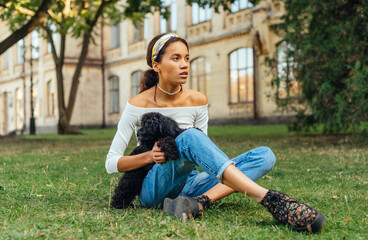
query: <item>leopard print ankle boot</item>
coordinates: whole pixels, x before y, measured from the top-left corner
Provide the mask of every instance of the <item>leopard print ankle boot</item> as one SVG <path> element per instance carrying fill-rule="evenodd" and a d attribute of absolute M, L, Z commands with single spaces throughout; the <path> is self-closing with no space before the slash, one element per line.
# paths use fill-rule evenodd
<path fill-rule="evenodd" d="M 293 198 L 287 195 L 274 190 L 269 190 L 265 196 L 260 203 L 273 215 L 275 219 L 276 219 L 282 223 L 287 224 L 292 227 L 293 230 L 300 231 L 307 231 L 311 233 L 318 232 L 322 227 L 325 222 L 325 217 L 317 210 L 312 208 L 305 204 L 299 202 Z"/>

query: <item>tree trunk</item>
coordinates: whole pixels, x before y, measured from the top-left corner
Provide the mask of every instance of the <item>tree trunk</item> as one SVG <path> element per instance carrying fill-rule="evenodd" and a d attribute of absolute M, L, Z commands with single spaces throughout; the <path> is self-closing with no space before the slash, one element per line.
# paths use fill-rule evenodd
<path fill-rule="evenodd" d="M 73 76 L 72 83 L 70 91 L 68 103 L 67 112 L 68 121 L 70 121 L 74 107 L 77 93 L 79 84 L 79 79 L 86 57 L 87 57 L 89 44 L 90 38 L 90 33 L 85 33 L 83 39 L 82 49 L 81 52 L 75 71 Z"/>
<path fill-rule="evenodd" d="M 65 42 L 66 34 L 61 34 L 62 37 L 61 42 L 60 55 L 58 59 L 57 56 L 56 51 L 54 51 L 55 48 L 52 43 L 53 53 L 57 75 L 58 96 L 59 118 L 57 127 L 58 129 L 58 134 L 81 134 L 76 130 L 70 127 L 70 123 L 73 111 L 78 90 L 79 82 L 79 78 L 85 61 L 87 57 L 89 44 L 93 30 L 98 20 L 102 13 L 104 8 L 107 4 L 111 3 L 111 0 L 103 0 L 92 21 L 86 21 L 90 28 L 88 32 L 84 33 L 83 37 L 82 48 L 75 71 L 72 80 L 67 107 L 66 108 L 64 97 L 64 90 L 62 70 L 63 68 L 65 52 Z M 48 38 L 51 38 L 51 42 L 52 40 L 51 31 L 48 31 Z"/>
<path fill-rule="evenodd" d="M 71 131 L 69 121 L 68 122 L 66 111 L 64 110 L 60 111 L 59 109 L 59 118 L 58 122 L 57 127 L 58 134 L 62 135 L 66 134 L 70 134 Z"/>
<path fill-rule="evenodd" d="M 63 67 L 65 55 L 66 38 L 66 34 L 60 34 L 61 39 L 60 40 L 60 53 L 58 58 L 54 41 L 52 37 L 52 33 L 47 26 L 43 26 L 47 34 L 47 37 L 51 45 L 52 53 L 56 71 L 57 87 L 58 109 L 59 113 L 59 117 L 57 127 L 58 134 L 69 134 L 73 132 L 70 126 L 69 120 L 67 116 L 67 113 L 65 105 L 65 100 L 63 78 Z"/>
<path fill-rule="evenodd" d="M 28 22 L 28 23 L 19 29 L 14 32 L 8 37 L 0 43 L 0 55 L 3 53 L 13 45 L 17 43 L 19 40 L 24 38 L 29 33 L 35 29 L 43 20 L 49 7 L 51 3 L 51 0 L 43 0 L 39 8 L 35 14 Z"/>
<path fill-rule="evenodd" d="M 70 128 L 70 119 L 68 116 L 67 109 L 65 103 L 64 87 L 63 68 L 64 60 L 65 56 L 66 36 L 65 34 L 62 34 L 60 45 L 60 55 L 58 59 L 57 58 L 56 70 L 57 80 L 58 98 L 59 118 L 57 127 L 58 129 L 58 134 L 64 135 L 65 134 L 72 134 L 79 133 Z"/>

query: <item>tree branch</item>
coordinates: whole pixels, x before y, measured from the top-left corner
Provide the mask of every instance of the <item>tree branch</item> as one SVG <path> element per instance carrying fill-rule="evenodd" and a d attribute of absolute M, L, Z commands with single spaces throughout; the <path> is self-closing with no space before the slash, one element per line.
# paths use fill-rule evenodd
<path fill-rule="evenodd" d="M 45 31 L 47 33 L 47 37 L 48 41 L 51 45 L 51 48 L 54 61 L 56 63 L 58 62 L 58 58 L 55 45 L 54 40 L 52 36 L 52 33 L 49 27 L 47 26 L 42 25 L 42 27 Z"/>
<path fill-rule="evenodd" d="M 65 6 L 62 13 L 66 16 L 69 14 L 70 10 L 70 0 L 66 0 L 65 5 Z"/>
<path fill-rule="evenodd" d="M 48 9 L 47 12 L 50 17 L 56 21 L 59 22 L 58 18 L 55 14 L 51 9 Z"/>
<path fill-rule="evenodd" d="M 37 11 L 34 15 L 28 22 L 28 23 L 19 29 L 14 32 L 8 37 L 0 43 L 0 55 L 16 43 L 21 39 L 28 35 L 27 34 L 35 29 L 42 21 L 46 14 L 46 12 L 51 3 L 51 0 L 43 0 L 40 6 Z"/>
<path fill-rule="evenodd" d="M 35 12 L 31 10 L 18 6 L 17 5 L 16 10 L 25 15 L 34 16 L 35 14 Z"/>

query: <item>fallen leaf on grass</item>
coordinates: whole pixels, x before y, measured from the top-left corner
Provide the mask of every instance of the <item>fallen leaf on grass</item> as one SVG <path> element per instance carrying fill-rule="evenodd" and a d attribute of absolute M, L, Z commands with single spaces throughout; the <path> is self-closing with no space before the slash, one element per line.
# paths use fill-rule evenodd
<path fill-rule="evenodd" d="M 348 215 L 345 219 L 345 222 L 348 223 L 349 221 L 349 217 Z"/>
<path fill-rule="evenodd" d="M 332 196 L 332 199 L 338 199 L 340 197 L 336 196 Z"/>
<path fill-rule="evenodd" d="M 43 233 L 40 231 L 39 231 L 35 234 L 37 234 L 37 236 L 41 237 L 45 236 L 45 233 Z"/>

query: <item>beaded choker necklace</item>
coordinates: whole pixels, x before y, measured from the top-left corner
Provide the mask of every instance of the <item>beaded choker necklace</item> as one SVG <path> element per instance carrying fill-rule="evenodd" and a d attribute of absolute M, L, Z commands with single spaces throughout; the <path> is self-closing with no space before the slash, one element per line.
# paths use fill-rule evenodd
<path fill-rule="evenodd" d="M 176 92 L 171 93 L 164 90 L 158 85 L 160 84 L 157 84 L 157 87 L 163 92 L 167 94 L 172 96 L 173 95 L 177 94 L 178 92 L 182 90 L 182 86 L 180 85 L 179 91 L 178 89 Z"/>

